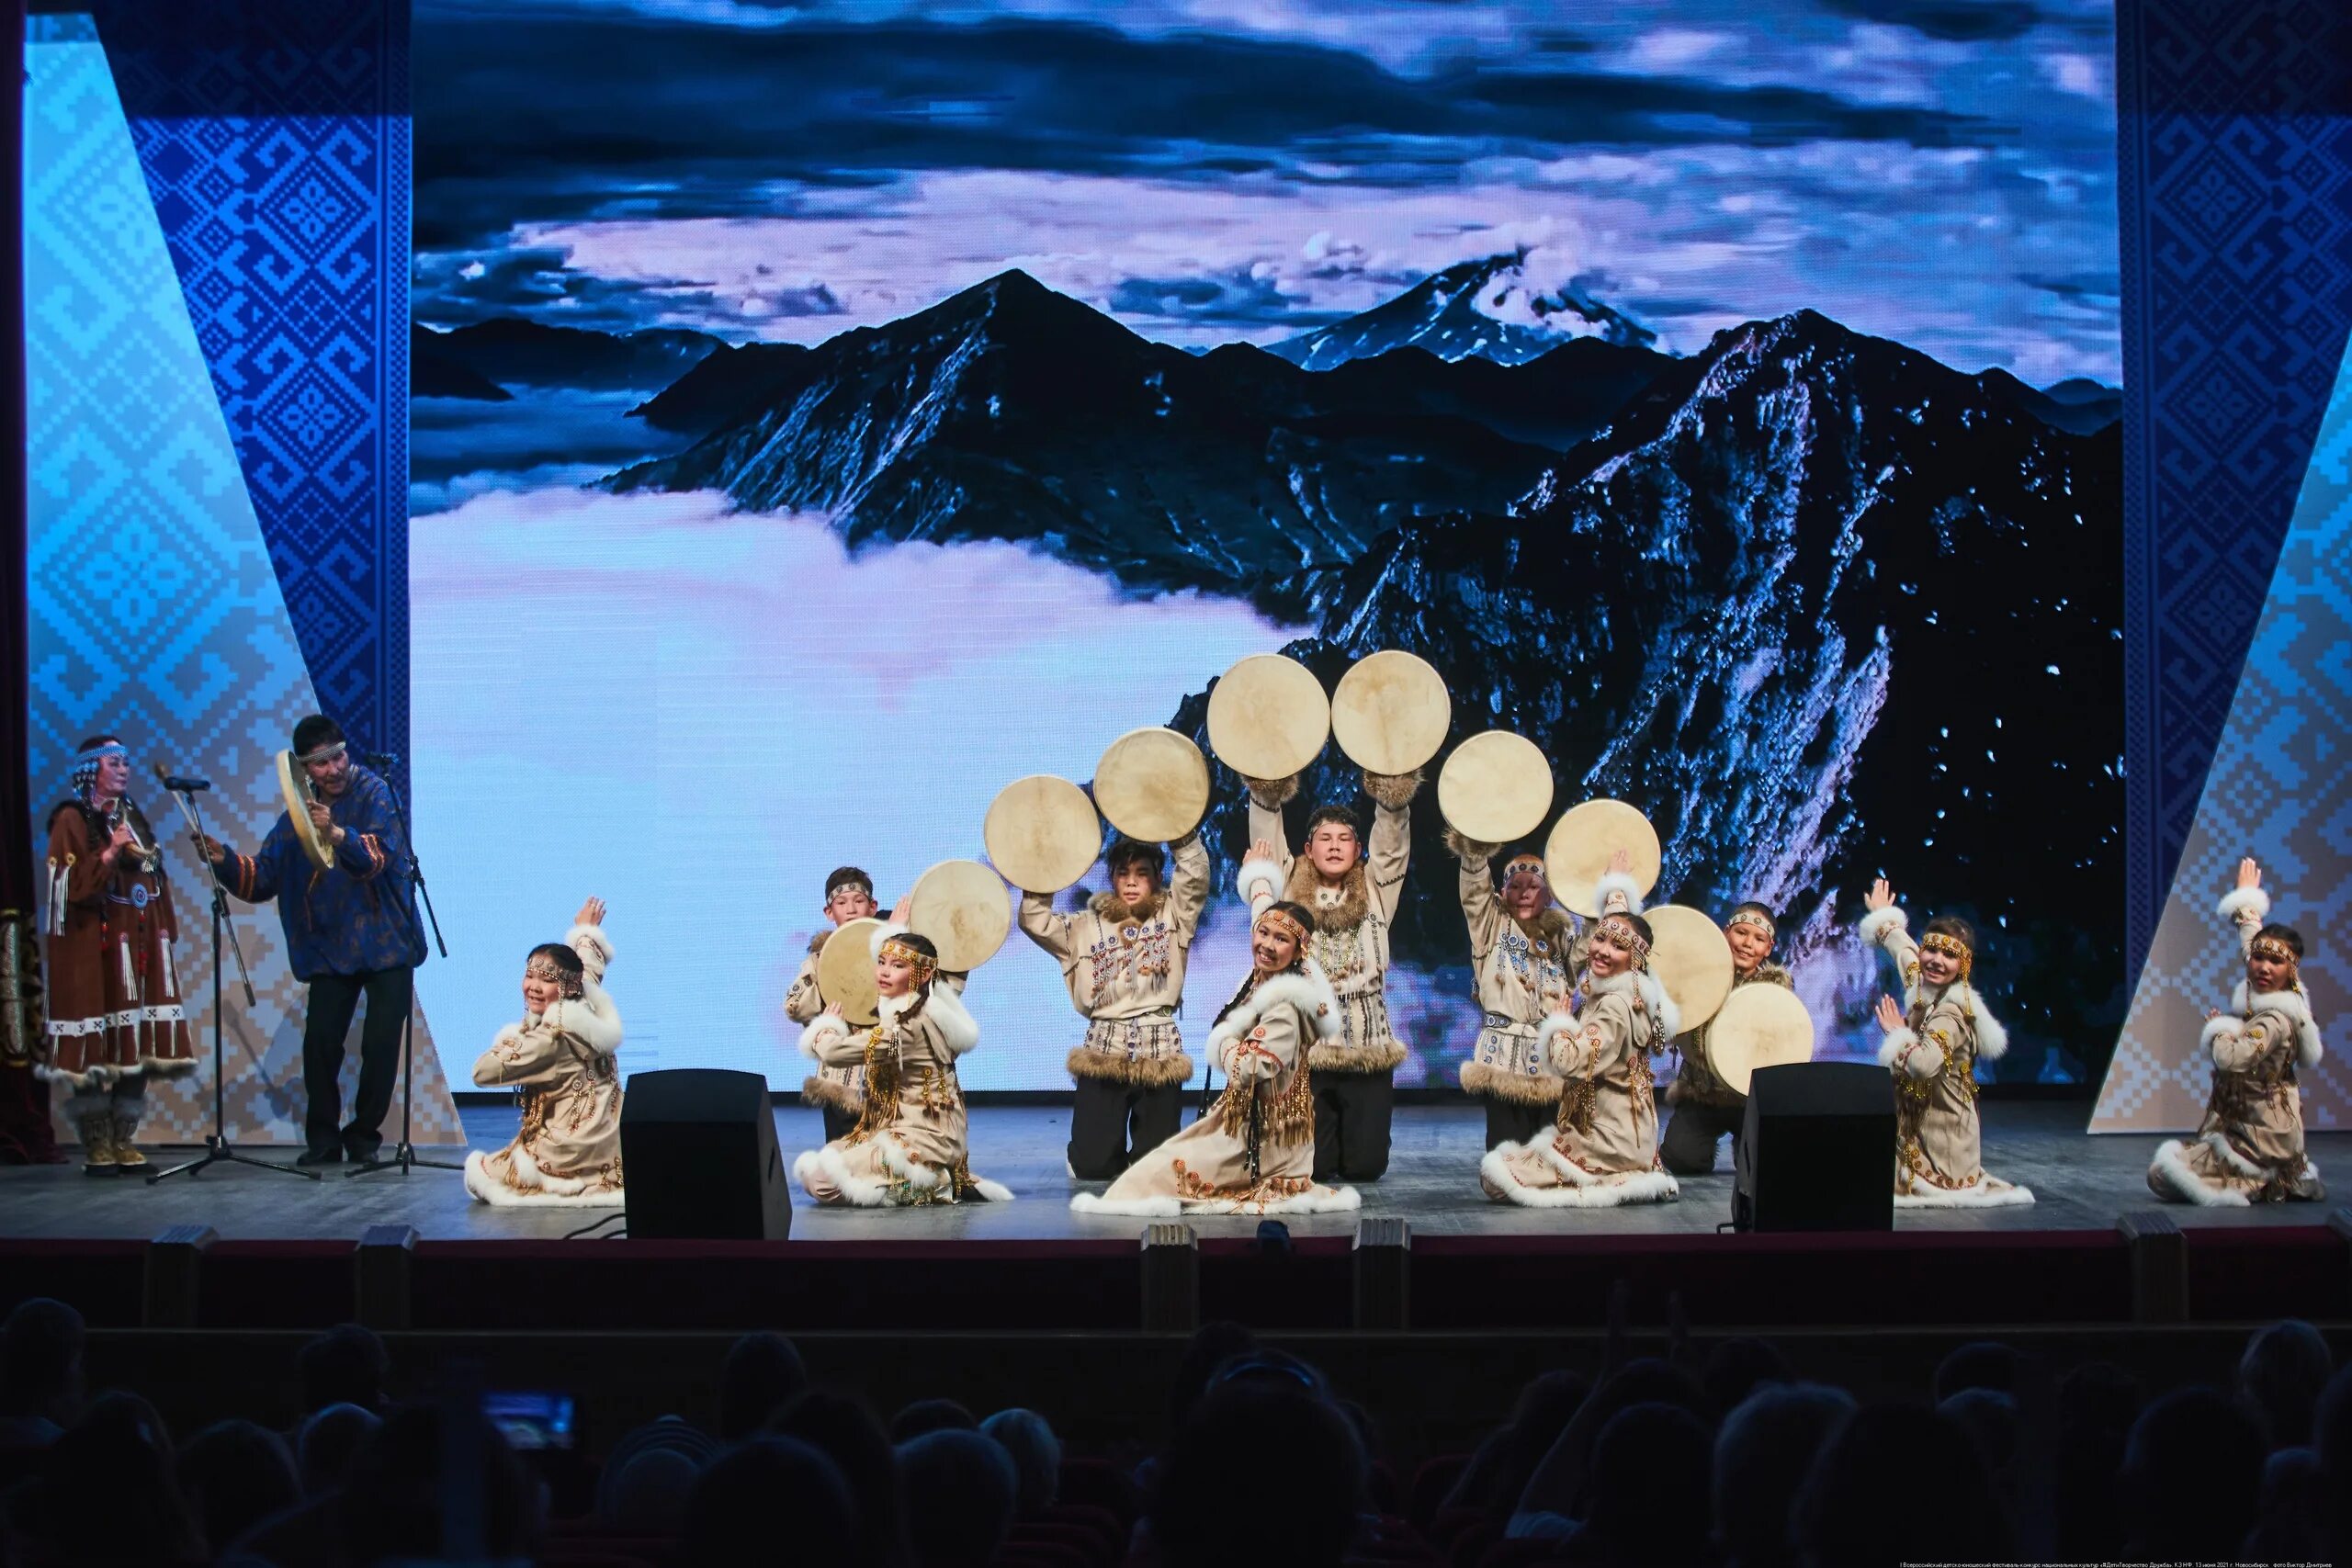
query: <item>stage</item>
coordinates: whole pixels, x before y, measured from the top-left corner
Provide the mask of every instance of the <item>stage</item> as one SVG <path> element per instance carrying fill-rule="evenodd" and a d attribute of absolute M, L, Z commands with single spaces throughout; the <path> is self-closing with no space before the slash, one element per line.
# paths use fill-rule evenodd
<path fill-rule="evenodd" d="M 456 1171 L 387 1172 L 347 1180 L 347 1168 L 330 1168 L 320 1183 L 225 1165 L 149 1187 L 143 1180 L 85 1178 L 77 1166 L 0 1169 L 0 1238 L 148 1238 L 171 1224 L 204 1224 L 231 1240 L 356 1240 L 368 1225 L 409 1224 L 425 1240 L 558 1239 L 617 1211 L 494 1208 L 469 1201 Z M 1363 1188 L 1361 1212 L 1284 1217 L 1295 1235 L 1352 1236 L 1361 1219 L 1390 1215 L 1408 1221 L 1415 1236 L 1702 1235 L 1728 1222 L 1732 1184 L 1728 1142 L 1719 1145 L 1716 1172 L 1682 1180 L 1678 1202 L 1581 1211 L 1524 1209 L 1485 1200 L 1476 1179 L 1484 1122 L 1474 1105 L 1401 1107 L 1389 1174 Z M 899 1211 L 819 1209 L 795 1190 L 794 1241 L 1034 1241 L 1135 1237 L 1146 1223 L 1136 1217 L 1073 1214 L 1068 1198 L 1084 1188 L 1065 1174 L 1068 1111 L 1051 1106 L 981 1106 L 972 1113 L 971 1168 L 1011 1188 L 1016 1202 Z M 2035 1191 L 2034 1205 L 1983 1210 L 1897 1211 L 1896 1231 L 2062 1232 L 2112 1228 L 2120 1214 L 2158 1207 L 2143 1179 L 2157 1136 L 2086 1134 L 2085 1101 L 1983 1100 L 1985 1168 Z M 2162 1206 L 2182 1227 L 2316 1225 L 2337 1204 L 2219 1209 Z M 786 1160 L 822 1141 L 818 1113 L 793 1105 L 776 1111 L 778 1145 Z M 505 1106 L 466 1108 L 463 1118 L 475 1148 L 493 1149 L 514 1134 L 516 1111 Z M 2312 1134 L 2310 1156 L 2331 1184 L 2352 1180 L 2352 1133 Z M 1187 1217 L 1203 1237 L 1253 1235 L 1257 1220 Z M 175 1162 L 179 1151 L 148 1149 L 156 1169 Z M 254 1147 L 242 1152 L 289 1161 L 295 1151 Z M 427 1148 L 426 1157 L 458 1159 L 459 1152 Z"/>

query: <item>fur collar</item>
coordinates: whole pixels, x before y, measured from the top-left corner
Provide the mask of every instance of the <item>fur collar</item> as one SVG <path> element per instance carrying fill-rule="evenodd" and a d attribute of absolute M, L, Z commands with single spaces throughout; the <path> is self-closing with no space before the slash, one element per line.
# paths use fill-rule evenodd
<path fill-rule="evenodd" d="M 812 956 L 820 954 L 835 928 L 820 929 L 812 934 L 808 944 L 807 953 Z"/>
<path fill-rule="evenodd" d="M 1292 1006 L 1311 1020 L 1313 1040 L 1337 1039 L 1343 1028 L 1335 992 L 1320 965 L 1309 956 L 1298 969 L 1272 976 L 1261 983 L 1212 1030 L 1208 1042 L 1213 1062 L 1221 1047 L 1243 1036 L 1278 1006 Z"/>
<path fill-rule="evenodd" d="M 2233 1010 L 2240 1018 L 2250 1018 L 2257 1012 L 2275 1011 L 2290 1019 L 2296 1030 L 2298 1064 L 2306 1067 L 2315 1066 L 2324 1055 L 2322 1039 L 2306 996 L 2301 990 L 2249 994 L 2248 982 L 2241 978 L 2232 996 Z"/>
<path fill-rule="evenodd" d="M 1908 987 L 1905 995 L 1906 1011 L 1920 1005 L 1923 999 L 1929 1005 L 1951 998 L 1970 1016 L 1975 1037 L 1976 1055 L 1983 1060 L 1998 1060 L 2006 1052 L 2007 1040 L 2005 1028 L 1988 1011 L 1972 983 L 1959 980 L 1945 987 L 1928 987 L 1922 980 Z"/>
<path fill-rule="evenodd" d="M 1792 976 L 1786 967 L 1768 959 L 1758 964 L 1753 973 L 1742 977 L 1736 973 L 1734 982 L 1735 987 L 1740 985 L 1760 983 L 1776 985 L 1787 988 L 1793 989 Z"/>
<path fill-rule="evenodd" d="M 884 1025 L 907 1022 L 910 1015 L 915 1021 L 927 1021 L 935 1026 L 952 1055 L 961 1056 L 978 1045 L 979 1035 L 978 1025 L 954 989 L 933 981 L 918 1009 L 916 993 L 898 998 L 879 998 L 876 1014 Z"/>
<path fill-rule="evenodd" d="M 1509 917 L 1529 941 L 1554 943 L 1564 953 L 1571 933 L 1569 919 L 1564 911 L 1555 907 L 1548 907 L 1539 911 L 1532 920 L 1521 919 L 1515 916 Z"/>
<path fill-rule="evenodd" d="M 1661 1032 L 1660 1038 L 1671 1040 L 1682 1033 L 1678 1009 L 1652 974 L 1628 971 L 1606 977 L 1590 976 L 1589 970 L 1584 987 L 1589 998 L 1620 995 L 1636 998 Z"/>
<path fill-rule="evenodd" d="M 1295 858 L 1283 897 L 1314 913 L 1317 931 L 1337 934 L 1351 931 L 1366 919 L 1371 908 L 1364 863 L 1361 858 L 1351 867 L 1335 888 L 1327 888 L 1306 855 Z"/>
<path fill-rule="evenodd" d="M 1159 917 L 1165 903 L 1164 895 L 1157 891 L 1148 895 L 1144 905 L 1132 908 L 1112 889 L 1094 896 L 1089 902 L 1089 910 L 1099 919 L 1114 925 L 1148 924 Z"/>

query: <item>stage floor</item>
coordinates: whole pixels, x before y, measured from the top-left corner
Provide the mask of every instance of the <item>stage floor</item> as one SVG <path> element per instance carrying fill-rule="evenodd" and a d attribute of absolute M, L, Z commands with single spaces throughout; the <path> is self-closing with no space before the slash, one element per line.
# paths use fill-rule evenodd
<path fill-rule="evenodd" d="M 388 1172 L 350 1180 L 335 1167 L 320 1184 L 229 1165 L 160 1183 L 85 1178 L 77 1166 L 0 1169 L 0 1235 L 91 1238 L 146 1237 L 175 1223 L 208 1224 L 227 1239 L 356 1237 L 369 1224 L 404 1222 L 433 1240 L 561 1236 L 602 1217 L 607 1211 L 492 1209 L 469 1200 L 455 1171 Z M 1715 1174 L 1682 1179 L 1679 1202 L 1601 1210 L 1530 1210 L 1485 1201 L 1476 1177 L 1483 1115 L 1470 1105 L 1400 1108 L 1389 1175 L 1363 1188 L 1363 1213 L 1405 1216 L 1418 1234 L 1706 1233 L 1728 1220 L 1732 1181 L 1727 1142 L 1720 1146 Z M 2036 1204 L 1996 1210 L 1897 1213 L 1900 1229 L 2056 1230 L 2110 1227 L 2121 1212 L 2155 1206 L 2143 1175 L 2157 1137 L 2086 1134 L 2086 1103 L 1984 1101 L 1985 1160 L 1993 1173 L 2032 1188 Z M 1134 1235 L 1144 1222 L 1133 1217 L 1074 1215 L 1067 1206 L 1075 1184 L 1064 1170 L 1068 1111 L 1055 1107 L 983 1107 L 973 1115 L 973 1168 L 1013 1190 L 1016 1202 L 908 1211 L 817 1210 L 796 1192 L 793 1237 L 831 1240 L 914 1237 L 1031 1239 Z M 2245 1209 L 2167 1208 L 2180 1224 L 2313 1224 L 2328 1211 L 2324 1205 L 2281 1204 Z M 516 1112 L 505 1106 L 466 1110 L 463 1118 L 477 1147 L 492 1148 L 513 1134 Z M 2351 1180 L 2352 1132 L 2314 1134 L 2311 1155 L 2329 1180 Z M 777 1111 L 779 1145 L 787 1158 L 821 1139 L 818 1114 L 796 1106 Z M 1288 1216 L 1296 1234 L 1351 1234 L 1357 1214 Z M 1249 1235 L 1254 1220 L 1195 1219 L 1202 1235 Z M 289 1159 L 293 1150 L 244 1149 L 243 1153 Z M 150 1149 L 150 1158 L 171 1164 L 170 1152 Z"/>

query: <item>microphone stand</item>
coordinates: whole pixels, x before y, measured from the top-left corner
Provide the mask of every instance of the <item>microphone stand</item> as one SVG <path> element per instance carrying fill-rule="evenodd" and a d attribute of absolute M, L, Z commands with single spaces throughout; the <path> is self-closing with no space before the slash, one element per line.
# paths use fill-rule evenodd
<path fill-rule="evenodd" d="M 212 1048 L 215 1090 L 215 1118 L 213 1133 L 207 1138 L 200 1158 L 148 1174 L 146 1181 L 151 1186 L 176 1174 L 197 1175 L 216 1163 L 235 1163 L 319 1181 L 320 1173 L 244 1156 L 232 1150 L 225 1131 L 224 1017 L 220 953 L 225 934 L 230 951 L 234 954 L 248 1008 L 256 1004 L 250 975 L 234 931 L 225 888 L 220 877 L 218 865 L 204 852 L 205 837 L 192 791 L 172 789 L 193 836 L 199 860 L 205 864 L 211 886 L 212 947 L 211 952 Z"/>
<path fill-rule="evenodd" d="M 412 995 L 402 1026 L 401 1106 L 401 1132 L 396 1148 L 390 1156 L 375 1157 L 345 1174 L 346 1180 L 397 1168 L 404 1176 L 413 1167 L 462 1171 L 464 1163 L 432 1160 L 417 1156 L 412 1142 L 413 1066 L 413 1029 L 416 1003 L 412 982 Z M 406 874 L 410 895 L 408 907 L 413 929 L 420 928 L 417 913 L 420 900 L 440 957 L 446 959 L 449 953 L 437 921 L 406 816 L 402 796 L 388 768 L 381 776 L 390 795 L 407 853 Z"/>

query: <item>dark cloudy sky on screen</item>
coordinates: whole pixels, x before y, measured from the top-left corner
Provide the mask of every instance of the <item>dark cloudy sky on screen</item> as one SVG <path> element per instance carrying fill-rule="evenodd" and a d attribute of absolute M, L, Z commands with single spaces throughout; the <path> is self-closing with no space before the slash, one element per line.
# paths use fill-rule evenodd
<path fill-rule="evenodd" d="M 1443 265 L 1527 246 L 1538 277 L 1577 281 L 1689 353 L 1722 326 L 1807 306 L 1970 369 L 1999 364 L 2039 384 L 2078 374 L 2113 381 L 2119 364 L 2111 16 L 2105 0 L 1690 0 L 1580 5 L 1563 0 L 1148 0 L 1123 6 L 1037 0 L 995 6 L 769 5 L 754 0 L 418 0 L 416 25 L 415 313 L 439 326 L 513 313 L 602 328 L 689 325 L 730 337 L 808 342 L 903 315 L 1011 265 L 1109 312 L 1143 335 L 1191 346 L 1281 338 L 1373 307 Z"/>

